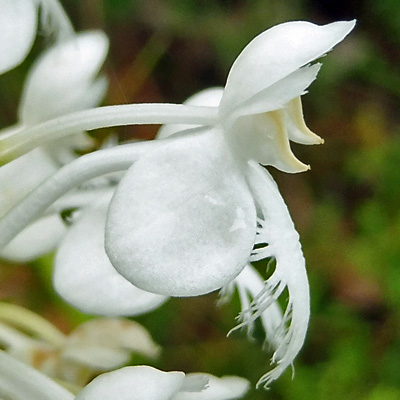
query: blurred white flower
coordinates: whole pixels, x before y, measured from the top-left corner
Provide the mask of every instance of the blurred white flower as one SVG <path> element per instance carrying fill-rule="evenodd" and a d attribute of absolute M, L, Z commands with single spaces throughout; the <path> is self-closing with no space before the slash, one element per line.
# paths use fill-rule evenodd
<path fill-rule="evenodd" d="M 211 375 L 202 373 L 193 373 L 185 375 L 183 372 L 164 372 L 148 366 L 136 366 L 134 367 L 126 367 L 100 376 L 96 378 L 77 395 L 76 400 L 96 400 L 102 398 L 113 398 L 116 394 L 120 400 L 233 400 L 243 397 L 249 389 L 249 382 L 242 378 L 234 376 L 229 376 L 221 378 L 217 378 Z"/>
<path fill-rule="evenodd" d="M 73 29 L 67 16 L 57 0 L 0 0 L 0 51 L 2 55 L 0 62 L 0 74 L 4 73 L 20 64 L 25 58 L 29 51 L 35 38 L 38 22 L 38 8 L 41 8 L 42 22 L 42 26 L 47 33 L 55 32 L 61 41 L 73 33 Z"/>
<path fill-rule="evenodd" d="M 76 396 L 46 376 L 10 356 L 0 350 L 0 374 L 5 379 L 0 379 L 0 396 L 17 400 L 100 400 L 104 399 L 137 400 L 233 400 L 243 397 L 249 389 L 249 382 L 245 379 L 234 376 L 230 376 L 219 378 L 203 373 L 186 374 L 182 372 L 164 372 L 148 366 L 125 367 L 118 370 L 103 374 L 98 376 L 82 390 Z"/>
<path fill-rule="evenodd" d="M 109 47 L 107 37 L 101 32 L 84 32 L 76 35 L 48 49 L 33 65 L 26 79 L 18 112 L 19 120 L 17 124 L 0 132 L 0 139 L 36 123 L 78 110 L 92 107 L 98 104 L 103 97 L 106 87 L 106 79 L 97 77 Z M 92 144 L 89 138 L 85 133 L 77 131 L 73 136 L 55 141 L 50 145 L 38 148 L 17 159 L 0 169 L 0 216 L 4 215 L 16 204 L 38 185 L 57 171 L 59 167 L 75 158 L 74 150 Z M 32 224 L 19 235 L 0 253 L 3 257 L 17 261 L 26 261 L 37 257 L 53 249 L 65 231 L 65 227 L 58 214 L 53 213 Z"/>
<path fill-rule="evenodd" d="M 134 321 L 112 318 L 102 318 L 92 319 L 80 325 L 68 335 L 64 334 L 39 315 L 17 306 L 0 303 L 0 344 L 6 349 L 9 354 L 31 366 L 52 378 L 81 386 L 86 384 L 94 376 L 100 372 L 109 371 L 125 365 L 131 358 L 132 353 L 155 359 L 159 355 L 160 349 L 154 342 L 146 329 Z"/>

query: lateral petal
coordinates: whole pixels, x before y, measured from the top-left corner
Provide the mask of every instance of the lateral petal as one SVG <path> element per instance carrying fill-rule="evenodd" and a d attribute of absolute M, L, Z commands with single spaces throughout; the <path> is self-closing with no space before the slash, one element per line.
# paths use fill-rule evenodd
<path fill-rule="evenodd" d="M 256 224 L 254 203 L 243 174 L 244 166 L 234 159 L 219 129 L 204 129 L 161 146 L 136 162 L 127 172 L 121 181 L 111 202 L 106 229 L 106 250 L 114 267 L 131 282 L 142 289 L 171 296 L 193 296 L 208 293 L 221 287 L 236 277 L 246 264 L 254 242 Z"/>

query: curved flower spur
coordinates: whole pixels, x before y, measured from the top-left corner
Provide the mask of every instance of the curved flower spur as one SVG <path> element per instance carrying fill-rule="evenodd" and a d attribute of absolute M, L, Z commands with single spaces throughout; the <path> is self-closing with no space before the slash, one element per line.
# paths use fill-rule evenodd
<path fill-rule="evenodd" d="M 22 148 L 26 151 L 29 133 L 33 135 L 31 142 L 37 146 L 49 134 L 64 135 L 83 129 L 133 123 L 186 123 L 196 125 L 206 125 L 180 132 L 165 139 L 151 142 L 130 144 L 84 156 L 68 165 L 33 192 L 0 222 L 0 241 L 3 245 L 67 191 L 84 181 L 103 174 L 119 170 L 127 170 L 110 202 L 105 232 L 105 249 L 114 268 L 137 287 L 151 292 L 172 296 L 193 296 L 207 293 L 231 283 L 250 262 L 269 257 L 276 258 L 276 270 L 243 315 L 245 323 L 250 323 L 273 305 L 284 289 L 288 289 L 289 303 L 283 317 L 283 322 L 270 340 L 277 345 L 273 360 L 279 365 L 262 377 L 259 383 L 267 385 L 278 377 L 292 362 L 303 344 L 309 317 L 309 289 L 299 239 L 286 207 L 272 178 L 259 164 L 274 166 L 282 171 L 294 173 L 306 170 L 307 166 L 296 159 L 290 149 L 289 140 L 305 144 L 323 143 L 321 139 L 306 128 L 302 114 L 300 98 L 317 75 L 320 65 L 309 63 L 323 55 L 346 36 L 355 25 L 353 20 L 320 26 L 305 22 L 293 22 L 279 25 L 259 35 L 242 52 L 232 67 L 218 107 L 180 106 L 156 104 L 107 107 L 69 115 L 25 131 L 13 140 L 13 154 L 18 154 L 18 140 L 23 141 Z"/>

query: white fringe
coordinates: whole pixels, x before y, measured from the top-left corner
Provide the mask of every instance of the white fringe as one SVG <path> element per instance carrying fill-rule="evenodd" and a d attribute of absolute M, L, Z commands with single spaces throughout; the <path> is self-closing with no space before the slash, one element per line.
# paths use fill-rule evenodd
<path fill-rule="evenodd" d="M 274 273 L 264 283 L 264 287 L 255 297 L 249 308 L 242 312 L 242 322 L 239 326 L 253 324 L 255 319 L 262 316 L 273 304 L 277 304 L 277 300 L 284 290 L 288 289 L 289 299 L 280 324 L 274 332 L 273 337 L 277 341 L 272 359 L 273 369 L 262 376 L 257 385 L 267 387 L 283 373 L 293 362 L 303 345 L 308 325 L 310 311 L 309 306 L 309 289 L 304 260 L 298 234 L 295 229 L 286 206 L 273 179 L 266 170 L 255 162 L 250 162 L 248 177 L 249 184 L 261 213 L 256 243 L 265 245 L 253 250 L 250 261 L 255 261 L 270 257 L 276 258 L 276 267 Z"/>

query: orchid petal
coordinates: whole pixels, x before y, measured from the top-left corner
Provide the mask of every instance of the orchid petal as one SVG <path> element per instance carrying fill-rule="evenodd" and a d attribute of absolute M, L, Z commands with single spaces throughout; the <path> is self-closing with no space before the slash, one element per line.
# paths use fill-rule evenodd
<path fill-rule="evenodd" d="M 193 373 L 185 375 L 185 380 L 202 379 L 206 379 L 208 382 L 204 390 L 199 391 L 183 389 L 189 385 L 184 383 L 179 393 L 174 395 L 171 400 L 232 400 L 240 398 L 244 396 L 248 390 L 250 385 L 246 379 L 234 376 L 227 376 L 219 378 L 209 374 L 201 373 Z"/>
<path fill-rule="evenodd" d="M 243 101 L 238 107 L 229 114 L 224 124 L 229 129 L 230 125 L 234 123 L 236 119 L 242 116 L 263 113 L 280 109 L 285 107 L 288 102 L 306 93 L 306 90 L 311 83 L 315 80 L 321 66 L 320 62 L 315 64 L 305 66 L 293 72 L 284 78 L 271 85 L 271 86 L 261 90 L 247 101 Z"/>
<path fill-rule="evenodd" d="M 271 112 L 240 117 L 232 127 L 229 132 L 229 141 L 238 154 L 245 159 L 255 160 L 264 165 L 271 165 L 282 171 L 290 173 L 302 172 L 309 169 L 309 166 L 298 160 L 294 155 L 290 147 L 284 113 L 280 110 Z"/>
<path fill-rule="evenodd" d="M 104 399 L 135 400 L 168 400 L 172 398 L 173 394 L 177 392 L 182 385 L 185 375 L 183 372 L 164 372 L 148 366 L 137 366 L 133 367 L 127 367 L 111 372 L 103 374 L 97 377 L 90 383 L 76 396 L 75 400 L 95 400 Z"/>
<path fill-rule="evenodd" d="M 80 33 L 66 41 L 60 42 L 49 49 L 36 61 L 29 74 L 25 85 L 19 112 L 20 119 L 26 124 L 33 124 L 53 118 L 57 116 L 92 107 L 98 103 L 104 93 L 104 80 L 100 85 L 96 82 L 95 78 L 104 60 L 108 47 L 107 37 L 99 31 Z"/>
<path fill-rule="evenodd" d="M 234 159 L 221 133 L 217 128 L 198 132 L 161 146 L 140 159 L 129 169 L 121 181 L 111 202 L 106 229 L 106 250 L 114 267 L 131 282 L 142 289 L 162 294 L 176 296 L 190 296 L 204 294 L 217 289 L 236 277 L 246 264 L 254 242 L 256 218 L 253 200 L 242 173 L 243 165 Z"/>
<path fill-rule="evenodd" d="M 2 55 L 0 59 L 0 74 L 4 73 L 20 64 L 25 58 L 31 47 L 35 37 L 37 22 L 37 9 L 35 3 L 31 0 L 0 0 L 0 54 Z"/>
<path fill-rule="evenodd" d="M 224 124 L 228 141 L 238 153 L 247 159 L 253 159 L 264 165 L 271 165 L 285 172 L 292 173 L 306 171 L 310 167 L 299 161 L 292 152 L 290 147 L 288 125 L 292 132 L 299 132 L 293 129 L 294 124 L 287 118 L 293 114 L 291 107 L 287 112 L 285 107 L 292 104 L 293 99 L 299 97 L 316 77 L 321 64 L 311 66 L 303 67 L 254 96 L 249 100 L 244 102 L 232 113 L 228 117 Z"/>
<path fill-rule="evenodd" d="M 97 315 L 119 316 L 128 315 L 136 315 L 153 310 L 166 301 L 165 297 L 146 292 L 137 288 L 116 272 L 111 264 L 104 250 L 104 240 L 105 218 L 109 198 L 105 197 L 91 207 L 87 209 L 78 221 L 72 225 L 60 245 L 57 252 L 53 280 L 56 291 L 68 302 L 85 313 Z"/>
<path fill-rule="evenodd" d="M 199 106 L 203 106 L 218 107 L 222 97 L 224 88 L 220 87 L 216 87 L 207 89 L 201 91 L 188 98 L 183 104 Z M 156 139 L 160 139 L 168 137 L 178 132 L 197 127 L 200 125 L 178 124 L 168 124 L 162 126 L 159 130 L 157 134 Z"/>
<path fill-rule="evenodd" d="M 235 61 L 230 71 L 221 104 L 221 115 L 226 115 L 234 110 L 243 102 L 248 100 L 262 90 L 281 80 L 301 67 L 322 56 L 329 51 L 347 35 L 354 27 L 356 21 L 342 21 L 320 26 L 305 21 L 296 21 L 277 25 L 259 35 L 248 44 Z"/>
<path fill-rule="evenodd" d="M 261 213 L 257 243 L 262 243 L 266 245 L 254 250 L 251 260 L 257 260 L 268 257 L 274 257 L 276 261 L 276 267 L 274 272 L 266 282 L 264 288 L 254 300 L 253 311 L 253 318 L 257 318 L 278 298 L 286 287 L 289 291 L 289 302 L 284 314 L 282 327 L 283 339 L 274 353 L 273 361 L 277 363 L 276 367 L 261 378 L 258 384 L 263 384 L 267 386 L 281 375 L 287 367 L 291 365 L 301 348 L 304 342 L 308 324 L 310 312 L 308 279 L 306 274 L 305 265 L 298 234 L 295 229 L 286 206 L 279 192 L 275 183 L 269 173 L 255 162 L 249 162 L 248 179 Z"/>
<path fill-rule="evenodd" d="M 301 97 L 299 96 L 288 102 L 285 107 L 286 119 L 287 126 L 288 130 L 289 139 L 297 143 L 309 145 L 310 144 L 323 144 L 324 140 L 320 137 L 311 131 L 306 125 L 304 120 L 302 108 Z"/>

